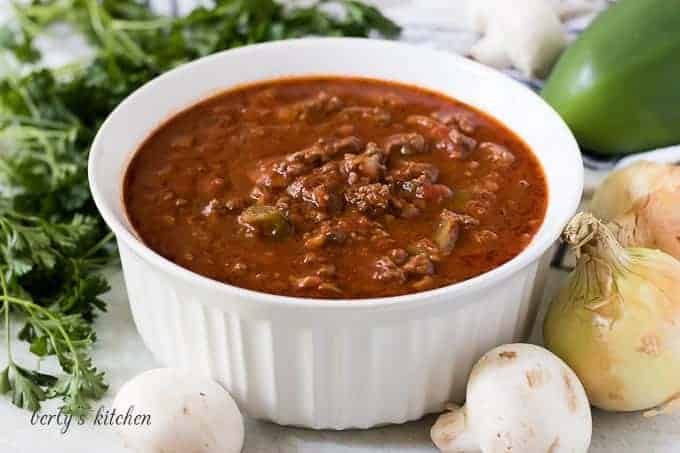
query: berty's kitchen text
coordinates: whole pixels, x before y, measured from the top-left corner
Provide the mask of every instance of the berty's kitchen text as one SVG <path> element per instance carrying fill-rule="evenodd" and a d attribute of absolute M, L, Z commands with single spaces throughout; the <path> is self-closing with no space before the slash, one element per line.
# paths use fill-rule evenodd
<path fill-rule="evenodd" d="M 34 426 L 55 426 L 59 427 L 62 434 L 66 434 L 73 424 L 81 425 L 90 424 L 93 426 L 151 426 L 151 415 L 137 412 L 135 412 L 135 407 L 131 406 L 125 411 L 116 410 L 116 408 L 107 408 L 101 405 L 95 413 L 94 416 L 89 419 L 83 416 L 77 417 L 65 413 L 60 409 L 55 413 L 49 413 L 37 411 L 31 415 L 30 423 Z"/>

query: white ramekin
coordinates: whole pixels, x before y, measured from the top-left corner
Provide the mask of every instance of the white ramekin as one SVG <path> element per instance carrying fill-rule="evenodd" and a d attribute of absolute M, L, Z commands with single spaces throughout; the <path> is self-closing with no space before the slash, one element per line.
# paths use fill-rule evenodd
<path fill-rule="evenodd" d="M 89 164 L 90 184 L 98 209 L 117 237 L 131 307 L 137 327 L 146 345 L 163 364 L 187 368 L 214 377 L 228 389 L 248 415 L 282 424 L 318 428 L 345 429 L 404 422 L 441 409 L 445 401 L 462 399 L 469 370 L 480 354 L 499 344 L 525 339 L 534 318 L 542 285 L 541 258 L 576 209 L 582 192 L 583 168 L 577 144 L 565 124 L 551 108 L 529 89 L 493 70 L 448 53 L 386 41 L 355 39 L 305 39 L 250 46 L 210 56 L 168 72 L 130 95 L 106 120 L 94 141 Z M 187 271 L 153 252 L 138 239 L 127 220 L 121 202 L 121 182 L 126 165 L 140 143 L 169 116 L 214 93 L 245 83 L 284 76 L 311 74 L 373 77 L 418 85 L 439 91 L 475 106 L 501 120 L 531 146 L 545 169 L 550 193 L 546 219 L 533 241 L 519 256 L 491 272 L 449 287 L 406 296 L 358 301 L 298 299 L 264 294 L 223 284 Z"/>

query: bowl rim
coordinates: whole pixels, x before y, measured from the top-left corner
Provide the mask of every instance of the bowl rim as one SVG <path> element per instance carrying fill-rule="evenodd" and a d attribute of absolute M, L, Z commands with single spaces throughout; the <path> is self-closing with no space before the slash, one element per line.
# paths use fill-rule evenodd
<path fill-rule="evenodd" d="M 93 199 L 102 217 L 116 237 L 140 257 L 157 268 L 182 280 L 239 299 L 271 307 L 283 308 L 287 307 L 320 310 L 336 309 L 368 311 L 412 308 L 444 299 L 449 303 L 456 303 L 449 299 L 485 289 L 509 278 L 540 258 L 560 236 L 561 230 L 579 206 L 583 190 L 584 178 L 582 159 L 577 142 L 564 121 L 542 98 L 526 86 L 498 71 L 453 53 L 400 42 L 376 39 L 344 38 L 300 38 L 250 45 L 223 51 L 192 61 L 164 73 L 144 84 L 123 100 L 109 115 L 100 127 L 92 143 L 88 164 L 88 178 Z M 150 248 L 135 234 L 129 231 L 106 201 L 97 180 L 97 171 L 103 132 L 116 117 L 122 108 L 136 99 L 142 91 L 163 83 L 167 79 L 191 72 L 196 67 L 210 65 L 226 56 L 235 57 L 242 54 L 253 53 L 265 48 L 286 51 L 308 46 L 326 46 L 331 47 L 349 43 L 387 49 L 396 47 L 415 52 L 430 52 L 443 60 L 448 59 L 459 65 L 465 65 L 467 70 L 514 85 L 527 96 L 547 107 L 559 127 L 566 131 L 568 139 L 564 146 L 572 150 L 571 159 L 582 171 L 576 171 L 578 179 L 564 189 L 573 191 L 569 206 L 561 208 L 562 215 L 549 231 L 544 231 L 548 217 L 544 217 L 541 228 L 526 248 L 510 260 L 491 270 L 466 280 L 438 288 L 404 295 L 377 298 L 337 299 L 307 298 L 272 294 L 239 287 L 206 277 L 178 265 L 162 256 Z M 118 181 L 120 203 L 122 203 L 122 187 L 125 171 Z M 551 193 L 555 188 L 548 186 L 548 204 L 551 203 Z M 126 158 L 125 169 L 129 163 L 134 151 Z M 497 119 L 505 125 L 502 117 Z M 199 103 L 204 97 L 196 98 Z M 542 166 L 542 159 L 537 157 Z"/>

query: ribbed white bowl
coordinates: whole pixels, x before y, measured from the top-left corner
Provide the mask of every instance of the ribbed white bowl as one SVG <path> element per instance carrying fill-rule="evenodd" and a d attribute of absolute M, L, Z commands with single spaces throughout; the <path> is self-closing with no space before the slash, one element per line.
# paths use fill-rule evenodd
<path fill-rule="evenodd" d="M 519 84 L 491 70 L 451 54 L 389 42 L 353 39 L 309 39 L 246 47 L 212 56 L 167 73 L 138 90 L 118 107 L 101 128 L 91 150 L 90 179 L 93 195 L 102 215 L 117 236 L 129 298 L 137 327 L 147 346 L 164 364 L 185 367 L 212 376 L 225 386 L 249 415 L 283 424 L 332 429 L 363 428 L 389 423 L 401 423 L 441 409 L 446 401 L 462 399 L 469 369 L 481 354 L 498 344 L 524 340 L 534 319 L 543 281 L 540 260 L 576 208 L 581 195 L 583 171 L 578 147 L 563 121 L 537 96 Z M 443 92 L 492 114 L 514 130 L 531 146 L 544 167 L 550 191 L 549 209 L 542 227 L 528 248 L 513 260 L 483 275 L 449 287 L 407 296 L 359 301 L 322 301 L 275 296 L 241 289 L 204 278 L 177 266 L 151 251 L 136 237 L 127 220 L 120 201 L 122 177 L 127 163 L 138 146 L 165 118 L 212 93 L 244 83 L 283 76 L 312 74 L 354 75 L 381 78 L 415 84 Z"/>

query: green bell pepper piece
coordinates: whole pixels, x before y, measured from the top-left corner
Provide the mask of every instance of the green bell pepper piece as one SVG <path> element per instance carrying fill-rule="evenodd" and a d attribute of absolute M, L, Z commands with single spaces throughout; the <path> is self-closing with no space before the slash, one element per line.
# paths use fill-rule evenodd
<path fill-rule="evenodd" d="M 620 0 L 597 18 L 561 57 L 543 88 L 542 95 L 561 115 L 574 133 L 582 147 L 603 154 L 621 154 L 680 143 L 680 0 Z"/>

